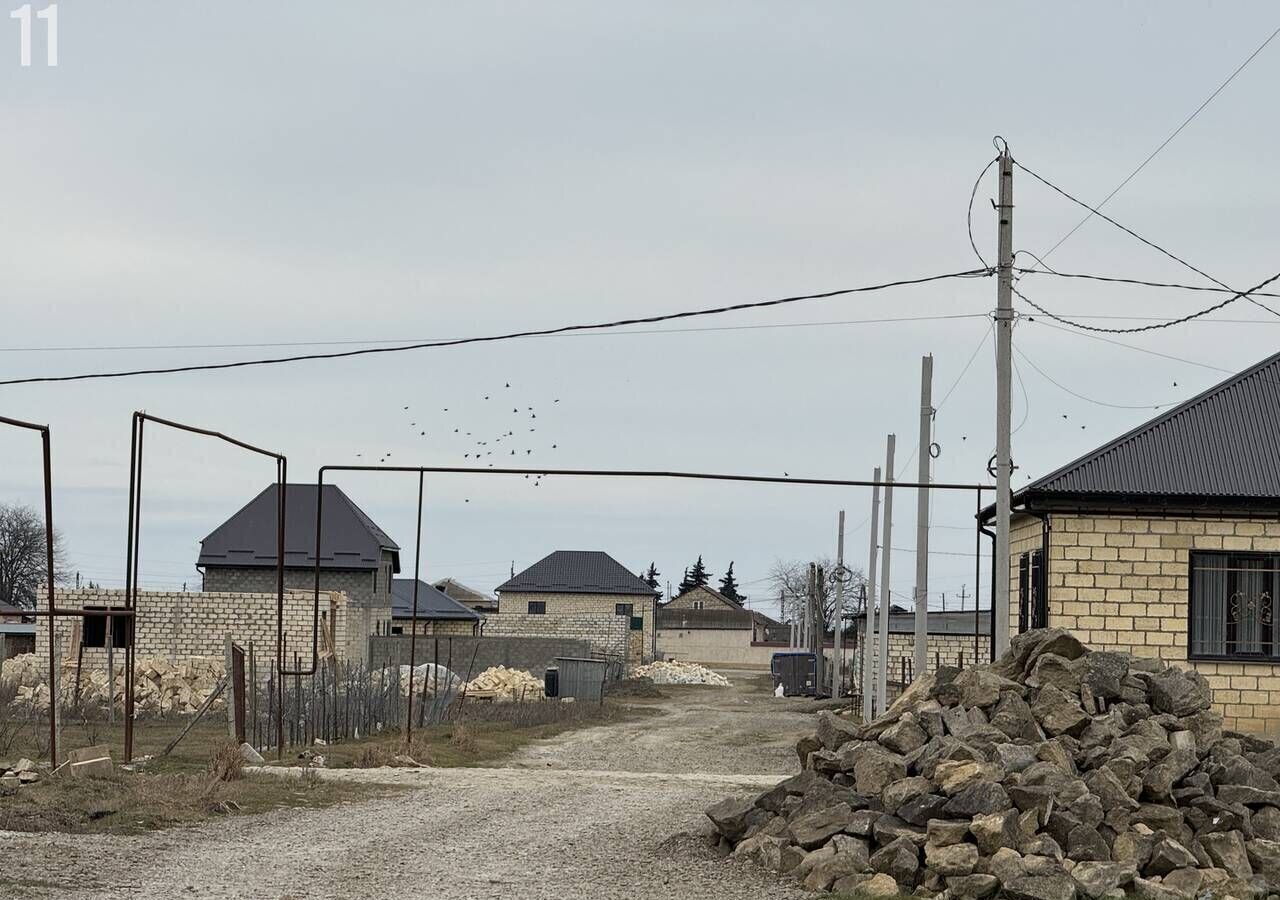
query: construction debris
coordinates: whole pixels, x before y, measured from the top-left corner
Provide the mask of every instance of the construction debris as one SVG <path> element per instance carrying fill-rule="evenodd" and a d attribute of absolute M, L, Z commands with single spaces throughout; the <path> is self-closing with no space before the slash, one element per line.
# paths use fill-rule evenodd
<path fill-rule="evenodd" d="M 109 776 L 113 773 L 114 767 L 109 748 L 103 744 L 71 750 L 67 755 L 66 761 L 59 771 L 64 771 L 71 775 L 83 777 L 88 776 L 100 777 Z"/>
<path fill-rule="evenodd" d="M 457 694 L 463 684 L 463 680 L 446 667 L 428 663 L 413 667 L 413 687 L 415 696 L 436 696 L 437 692 Z M 408 696 L 410 667 L 406 664 L 400 666 L 400 688 L 402 696 Z"/>
<path fill-rule="evenodd" d="M 42 767 L 28 758 L 20 758 L 14 765 L 8 768 L 0 766 L 0 788 L 14 789 L 40 781 L 44 777 Z"/>
<path fill-rule="evenodd" d="M 488 698 L 498 701 L 516 701 L 542 699 L 544 695 L 544 683 L 525 670 L 507 668 L 500 665 L 485 670 L 465 685 L 468 697 Z"/>
<path fill-rule="evenodd" d="M 656 685 L 705 685 L 721 687 L 730 687 L 729 679 L 699 664 L 687 662 L 659 660 L 645 665 L 638 666 L 630 671 L 631 678 L 648 678 Z"/>
<path fill-rule="evenodd" d="M 134 708 L 141 713 L 191 713 L 199 709 L 221 680 L 225 663 L 221 658 L 193 657 L 174 662 L 158 657 L 142 657 L 135 660 Z M 123 660 L 114 665 L 114 684 L 109 688 L 107 672 L 101 668 L 81 668 L 78 686 L 76 661 L 68 660 L 63 663 L 60 674 L 60 690 L 63 705 L 85 705 L 104 708 L 113 694 L 118 708 L 123 708 L 125 684 Z M 39 709 L 47 709 L 49 702 L 47 670 L 35 654 L 22 654 L 4 661 L 0 669 L 0 680 L 16 685 L 15 699 L 16 703 Z M 225 707 L 220 697 L 211 707 L 218 710 Z"/>
<path fill-rule="evenodd" d="M 1064 629 L 1045 629 L 1022 634 L 996 663 L 960 671 L 949 667 L 917 680 L 880 719 L 866 725 L 826 710 L 818 714 L 817 732 L 797 745 L 805 770 L 755 798 L 725 800 L 706 811 L 726 848 L 775 871 L 789 874 L 810 890 L 982 900 L 997 894 L 1018 900 L 1190 900 L 1207 896 L 1259 900 L 1280 890 L 1280 747 L 1256 737 L 1224 731 L 1204 676 L 1120 653 L 1089 651 Z"/>

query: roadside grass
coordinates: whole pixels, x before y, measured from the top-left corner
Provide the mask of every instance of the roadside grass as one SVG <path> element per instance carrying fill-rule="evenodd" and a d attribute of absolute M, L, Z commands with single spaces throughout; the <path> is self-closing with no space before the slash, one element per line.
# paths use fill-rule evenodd
<path fill-rule="evenodd" d="M 401 789 L 389 786 L 347 783 L 310 773 L 299 776 L 268 774 L 246 774 L 228 781 L 215 774 L 156 774 L 118 770 L 105 777 L 57 777 L 0 794 L 0 831 L 51 831 L 78 834 L 100 833 L 135 834 L 165 828 L 192 825 L 215 818 L 267 812 L 276 809 L 318 808 L 345 802 L 387 796 Z"/>

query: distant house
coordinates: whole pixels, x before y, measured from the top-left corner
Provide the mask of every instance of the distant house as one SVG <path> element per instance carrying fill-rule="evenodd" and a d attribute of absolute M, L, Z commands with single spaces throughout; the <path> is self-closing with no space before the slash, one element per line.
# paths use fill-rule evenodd
<path fill-rule="evenodd" d="M 341 592 L 347 596 L 347 659 L 363 660 L 367 654 L 367 635 L 389 631 L 391 624 L 391 591 L 393 575 L 400 571 L 399 546 L 336 485 L 325 485 L 320 563 L 320 589 Z M 277 485 L 270 485 L 203 540 L 197 565 L 203 572 L 203 590 L 207 592 L 270 593 L 276 589 L 277 542 Z M 310 591 L 315 586 L 315 546 L 317 487 L 311 484 L 289 484 L 286 489 L 285 588 Z"/>
<path fill-rule="evenodd" d="M 786 648 L 787 627 L 759 611 L 747 610 L 708 588 L 695 588 L 660 609 L 657 616 L 657 649 L 666 658 L 707 664 L 764 668 L 769 666 L 773 653 Z M 689 598 L 687 605 L 677 605 L 682 598 Z M 712 597 L 694 596 L 703 590 Z"/>
<path fill-rule="evenodd" d="M 482 615 L 451 598 L 435 586 L 419 580 L 417 602 L 417 633 L 421 635 L 479 635 L 484 619 Z M 412 634 L 414 602 L 414 579 L 397 579 L 392 581 L 392 615 L 391 634 Z"/>
<path fill-rule="evenodd" d="M 656 591 L 610 555 L 600 551 L 574 551 L 560 550 L 550 554 L 498 587 L 499 607 L 496 623 L 509 616 L 546 617 L 545 631 L 549 633 L 561 628 L 564 636 L 589 636 L 571 633 L 573 628 L 591 629 L 610 619 L 619 620 L 629 634 L 625 651 L 628 660 L 635 662 L 652 657 L 655 635 Z"/>
<path fill-rule="evenodd" d="M 1012 633 L 1047 625 L 1069 628 L 1091 647 L 1164 660 L 1202 672 L 1213 689 L 1215 703 L 1230 729 L 1280 736 L 1280 354 L 1275 354 L 1015 492 L 1010 527 L 1011 570 L 1008 606 Z M 996 511 L 989 507 L 982 518 L 993 523 Z"/>
<path fill-rule="evenodd" d="M 36 626 L 34 621 L 30 621 L 24 610 L 11 604 L 0 602 L 0 661 L 24 653 L 34 652 Z"/>
<path fill-rule="evenodd" d="M 434 582 L 434 587 L 441 591 L 452 599 L 481 614 L 496 613 L 498 609 L 498 600 L 494 597 L 481 591 L 459 582 L 452 578 L 444 578 Z"/>
<path fill-rule="evenodd" d="M 689 609 L 696 610 L 709 609 L 719 609 L 738 610 L 742 609 L 742 605 L 705 585 L 694 587 L 675 597 L 668 603 L 664 605 L 663 609 Z"/>

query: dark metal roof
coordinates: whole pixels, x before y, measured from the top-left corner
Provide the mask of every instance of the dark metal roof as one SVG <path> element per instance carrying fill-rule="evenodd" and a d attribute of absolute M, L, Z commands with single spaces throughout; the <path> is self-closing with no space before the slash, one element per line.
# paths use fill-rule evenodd
<path fill-rule="evenodd" d="M 434 619 L 480 621 L 483 617 L 449 597 L 434 586 L 419 579 L 417 605 L 419 619 Z M 413 615 L 413 601 L 414 579 L 392 579 L 392 619 L 411 619 Z"/>
<path fill-rule="evenodd" d="M 1013 502 L 1033 505 L 1036 499 L 1124 500 L 1125 504 L 1184 502 L 1195 507 L 1219 500 L 1230 506 L 1246 501 L 1280 501 L 1280 354 L 1275 354 L 1015 492 Z M 992 509 L 986 509 L 982 518 L 990 520 Z"/>
<path fill-rule="evenodd" d="M 659 608 L 656 621 L 658 629 L 711 630 L 750 630 L 754 624 L 767 628 L 781 624 L 762 613 L 741 608 L 722 607 L 710 609 Z"/>
<path fill-rule="evenodd" d="M 655 592 L 642 580 L 606 553 L 599 551 L 574 551 L 560 550 L 552 553 L 495 589 L 499 592 L 540 592 L 606 594 L 655 596 Z"/>
<path fill-rule="evenodd" d="M 204 539 L 197 566 L 253 567 L 275 566 L 277 562 L 277 485 L 272 484 Z M 399 546 L 335 485 L 325 485 L 321 550 L 321 565 L 326 568 L 347 569 L 375 569 L 380 563 L 382 550 L 391 551 L 394 571 L 399 572 Z M 308 567 L 315 565 L 316 484 L 288 484 L 286 491 L 286 566 Z"/>
<path fill-rule="evenodd" d="M 0 600 L 0 615 L 23 615 L 28 614 L 29 611 Z"/>
<path fill-rule="evenodd" d="M 448 597 L 465 604 L 497 605 L 497 600 L 490 595 L 462 583 L 452 578 L 444 578 L 434 582 L 434 587 L 441 591 Z"/>

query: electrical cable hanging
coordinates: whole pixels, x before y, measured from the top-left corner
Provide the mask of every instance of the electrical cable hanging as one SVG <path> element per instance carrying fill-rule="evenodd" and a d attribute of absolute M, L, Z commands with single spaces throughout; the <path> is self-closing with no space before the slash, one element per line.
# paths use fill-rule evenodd
<path fill-rule="evenodd" d="M 1280 271 L 1252 288 L 1238 293 L 1213 305 L 1189 314 L 1163 322 L 1123 328 L 1089 325 L 1067 318 L 1052 312 L 1029 298 L 1015 286 L 1012 289 L 1015 294 L 1030 306 L 1046 316 L 1058 322 L 1081 330 L 1101 333 L 1124 334 L 1147 332 L 1165 329 L 1200 318 L 1224 307 L 1280 279 Z"/>
<path fill-rule="evenodd" d="M 737 312 L 888 289 L 930 283 L 953 278 L 986 277 L 992 273 L 986 268 L 961 271 L 825 292 L 649 316 L 628 318 L 601 323 L 581 324 L 440 341 L 424 342 L 401 346 L 366 348 L 355 350 L 206 364 L 57 376 L 40 376 L 0 380 L 0 386 L 40 383 L 52 383 L 219 370 L 371 355 L 440 348 L 605 329 Z"/>
<path fill-rule="evenodd" d="M 1015 345 L 1012 350 L 1025 362 L 1050 383 L 1064 392 L 1080 400 L 1096 405 L 1109 408 L 1130 410 L 1134 409 L 1145 410 L 1158 410 L 1173 403 L 1149 404 L 1119 404 L 1098 400 L 1079 393 L 1064 385 L 1052 377 L 1038 365 L 1023 351 Z"/>
<path fill-rule="evenodd" d="M 1230 288 L 1191 285 L 1187 284 L 1083 273 L 1073 273 L 1052 269 L 1033 253 L 1025 250 L 1017 250 L 1014 255 L 1025 254 L 1030 256 L 1040 263 L 1041 268 L 1031 268 L 1015 267 L 1013 271 L 1021 275 L 1049 275 L 1069 279 L 1078 279 L 1109 283 L 1160 288 L 1175 289 L 1195 292 L 1222 293 L 1236 293 Z M 1280 298 L 1280 293 L 1275 292 L 1255 291 L 1250 295 L 1263 297 Z"/>
<path fill-rule="evenodd" d="M 1131 236 L 1142 243 L 1220 287 L 1233 291 L 1228 285 L 1163 247 L 1146 238 L 1097 209 L 1091 206 L 1045 178 L 1015 159 L 1012 163 L 1052 190 Z M 1236 295 L 1232 300 L 1244 297 L 1257 306 L 1278 317 L 1280 313 L 1255 299 L 1247 296 L 1250 292 L 1243 292 Z"/>

